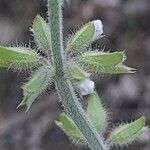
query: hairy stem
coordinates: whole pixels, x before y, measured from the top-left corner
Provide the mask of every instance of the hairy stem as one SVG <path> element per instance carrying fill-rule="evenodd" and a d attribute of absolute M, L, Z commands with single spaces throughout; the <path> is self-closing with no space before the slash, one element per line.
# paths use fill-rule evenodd
<path fill-rule="evenodd" d="M 64 55 L 63 41 L 62 22 L 62 14 L 61 10 L 62 0 L 48 0 L 48 7 L 49 19 L 51 34 L 51 44 L 53 60 L 55 70 L 55 74 L 56 78 L 55 77 L 56 85 L 60 99 L 63 105 L 65 110 L 70 116 L 76 124 L 86 139 L 89 145 L 92 150 L 107 150 L 107 147 L 103 139 L 97 132 L 95 128 L 93 127 L 81 106 L 81 105 L 75 95 L 74 89 L 73 88 L 70 82 L 65 75 L 65 70 L 66 70 L 65 66 Z"/>

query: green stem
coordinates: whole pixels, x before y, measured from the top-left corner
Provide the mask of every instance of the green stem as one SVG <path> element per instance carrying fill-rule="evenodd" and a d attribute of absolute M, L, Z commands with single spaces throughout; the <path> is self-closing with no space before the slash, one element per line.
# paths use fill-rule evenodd
<path fill-rule="evenodd" d="M 57 90 L 59 94 L 60 99 L 63 105 L 65 110 L 70 116 L 76 124 L 86 139 L 89 145 L 92 150 L 108 150 L 108 149 L 103 139 L 97 132 L 90 122 L 85 112 L 82 108 L 81 105 L 75 95 L 75 92 L 70 82 L 65 75 L 66 70 L 64 60 L 64 54 L 63 41 L 62 22 L 62 11 L 61 7 L 62 3 L 62 0 L 48 0 L 48 7 L 49 19 L 51 34 L 51 47 L 52 49 L 50 53 L 49 51 L 49 55 L 52 52 L 54 66 L 55 70 L 55 74 L 56 78 L 55 79 Z"/>

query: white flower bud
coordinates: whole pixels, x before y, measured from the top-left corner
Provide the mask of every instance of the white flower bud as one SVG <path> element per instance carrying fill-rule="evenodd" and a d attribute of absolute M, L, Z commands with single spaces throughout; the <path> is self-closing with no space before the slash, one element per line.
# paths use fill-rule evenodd
<path fill-rule="evenodd" d="M 103 25 L 101 21 L 102 20 L 95 20 L 94 22 L 93 20 L 95 30 L 93 38 L 93 41 L 96 40 L 101 37 L 101 35 L 103 32 Z"/>
<path fill-rule="evenodd" d="M 90 94 L 94 92 L 95 85 L 94 82 L 89 79 L 85 79 L 85 80 L 80 81 L 79 85 L 79 89 L 80 89 L 82 95 L 86 95 Z"/>

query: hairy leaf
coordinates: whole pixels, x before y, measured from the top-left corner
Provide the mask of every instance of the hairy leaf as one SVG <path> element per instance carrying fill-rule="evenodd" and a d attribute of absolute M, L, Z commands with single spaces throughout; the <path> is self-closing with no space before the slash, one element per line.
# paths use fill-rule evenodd
<path fill-rule="evenodd" d="M 0 68 L 9 68 L 11 64 L 8 62 L 1 60 L 0 61 Z"/>
<path fill-rule="evenodd" d="M 81 57 L 81 61 L 85 62 L 83 63 L 92 64 L 100 64 L 102 66 L 114 66 L 118 64 L 123 62 L 124 61 L 126 56 L 125 56 L 124 52 L 114 52 L 110 53 L 102 52 L 88 52 L 84 53 Z"/>
<path fill-rule="evenodd" d="M 135 73 L 136 69 L 132 68 L 129 67 L 122 64 L 119 65 L 110 67 L 108 67 L 104 68 L 104 72 L 101 73 L 104 73 L 117 74 L 132 73 Z"/>
<path fill-rule="evenodd" d="M 46 22 L 41 16 L 37 15 L 33 23 L 33 26 L 31 30 L 33 32 L 35 40 L 37 41 L 37 43 L 40 47 L 41 48 L 42 48 L 47 51 L 48 50 L 49 50 L 51 46 L 50 41 L 51 43 L 50 38 L 50 31 L 49 26 Z"/>
<path fill-rule="evenodd" d="M 64 113 L 63 112 L 60 116 L 60 121 L 55 121 L 56 125 L 61 129 L 65 132 L 64 133 L 68 135 L 73 141 L 79 143 L 77 142 L 81 143 L 79 144 L 84 143 L 85 140 L 82 134 L 78 128 L 72 120 L 73 119 L 69 119 L 71 118 L 69 117 Z"/>
<path fill-rule="evenodd" d="M 88 70 L 99 73 L 109 73 L 113 74 L 130 73 L 134 73 L 135 71 L 135 69 L 128 67 L 122 64 L 122 63 L 125 59 L 125 57 L 124 52 L 115 52 L 111 53 L 97 52 L 88 52 L 84 54 L 80 57 L 80 63 L 84 65 Z"/>
<path fill-rule="evenodd" d="M 101 37 L 99 36 L 103 33 L 102 24 L 100 20 L 94 20 L 96 21 L 92 21 L 86 24 L 78 31 L 76 33 L 71 39 L 68 44 L 68 46 L 67 46 L 69 51 L 78 52 L 82 53 L 80 52 L 82 52 L 82 48 L 83 48 L 87 45 L 91 43 L 93 41 L 97 39 L 99 38 L 97 37 Z"/>
<path fill-rule="evenodd" d="M 23 101 L 20 103 L 18 107 L 24 105 L 28 106 L 27 107 L 27 111 L 28 111 L 32 104 L 39 95 L 46 89 L 50 82 L 52 82 L 53 74 L 53 70 L 51 70 L 51 72 L 45 68 L 43 67 L 39 69 L 30 79 L 27 83 L 25 83 L 23 87 L 22 86 L 24 96 Z"/>
<path fill-rule="evenodd" d="M 27 109 L 26 108 L 26 112 L 29 110 L 33 103 L 38 97 L 40 93 L 37 92 L 35 93 L 30 94 L 24 93 L 24 96 L 22 102 L 16 107 L 19 108 L 21 106 L 26 105 Z"/>
<path fill-rule="evenodd" d="M 30 82 L 28 82 L 21 88 L 27 93 L 33 93 L 40 90 L 38 89 L 42 89 L 41 88 L 44 84 L 45 80 L 46 82 L 47 76 L 47 70 L 42 69 L 36 73 L 29 81 Z"/>
<path fill-rule="evenodd" d="M 142 132 L 145 125 L 145 117 L 143 116 L 133 122 L 132 123 L 124 124 L 126 125 L 121 125 L 113 131 L 112 132 L 109 138 L 109 140 L 111 143 L 112 144 L 117 144 L 121 145 L 130 143 L 131 142 L 137 138 Z"/>
<path fill-rule="evenodd" d="M 94 125 L 98 132 L 105 132 L 107 124 L 107 115 L 105 110 L 97 93 L 95 92 L 91 94 L 90 95 L 88 99 L 88 101 L 87 112 Z"/>
<path fill-rule="evenodd" d="M 113 66 L 108 66 L 110 67 L 106 66 L 105 67 L 103 66 L 98 65 L 100 66 L 89 66 L 91 65 L 87 66 L 87 70 L 88 69 L 91 71 L 98 73 L 102 73 L 115 74 L 119 74 L 130 73 L 134 73 L 136 70 L 133 68 L 128 67 L 124 65 L 120 64 L 121 65 Z"/>
<path fill-rule="evenodd" d="M 90 77 L 90 74 L 89 74 L 82 69 L 78 66 L 74 64 L 70 64 L 72 65 L 69 65 L 69 69 L 70 73 L 74 80 L 79 80 L 77 81 L 83 80 Z"/>
<path fill-rule="evenodd" d="M 0 67 L 3 67 L 17 69 L 26 69 L 31 68 L 37 66 L 37 65 L 42 63 L 41 58 L 37 53 L 28 48 L 20 47 L 6 47 L 0 46 Z"/>

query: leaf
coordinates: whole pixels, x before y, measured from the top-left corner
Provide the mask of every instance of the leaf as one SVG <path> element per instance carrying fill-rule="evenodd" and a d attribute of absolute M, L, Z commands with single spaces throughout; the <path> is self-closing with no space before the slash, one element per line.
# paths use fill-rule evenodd
<path fill-rule="evenodd" d="M 142 132 L 145 125 L 145 117 L 143 116 L 138 119 L 131 123 L 125 124 L 126 125 L 121 125 L 113 131 L 112 132 L 109 138 L 109 140 L 111 143 L 112 144 L 117 144 L 121 145 L 130 143 L 131 142 L 137 138 L 138 138 L 138 137 Z"/>
<path fill-rule="evenodd" d="M 79 141 L 81 145 L 82 142 L 82 144 L 85 143 L 85 141 L 84 143 L 85 139 L 82 134 L 78 128 L 72 120 L 73 119 L 69 119 L 71 118 L 69 117 L 64 113 L 63 112 L 60 116 L 60 123 L 59 121 L 55 121 L 56 125 L 62 130 L 64 131 L 64 133 L 68 135 L 73 141 L 78 143 Z"/>
<path fill-rule="evenodd" d="M 117 74 L 131 73 L 135 73 L 136 70 L 133 68 L 128 67 L 124 65 L 120 64 L 121 65 L 113 66 L 108 66 L 110 67 L 106 66 L 105 67 L 103 66 L 98 65 L 100 66 L 92 66 L 94 67 L 90 66 L 87 66 L 87 70 L 88 69 L 91 71 L 98 73 L 102 73 Z"/>
<path fill-rule="evenodd" d="M 88 101 L 87 112 L 94 125 L 98 132 L 103 132 L 101 133 L 105 132 L 107 124 L 107 115 L 105 110 L 97 93 L 98 92 L 95 92 L 89 95 L 91 96 L 88 97 Z"/>
<path fill-rule="evenodd" d="M 51 48 L 51 44 L 49 43 L 51 43 L 50 32 L 49 26 L 46 22 L 41 16 L 37 15 L 33 23 L 33 25 L 31 31 L 33 32 L 35 40 L 36 40 L 38 45 L 39 45 L 40 48 L 42 48 L 47 51 L 48 50 Z"/>
<path fill-rule="evenodd" d="M 80 63 L 86 67 L 86 69 L 94 72 L 101 73 L 109 73 L 113 74 L 130 73 L 134 73 L 135 71 L 135 69 L 128 67 L 122 64 L 122 63 L 125 59 L 125 57 L 124 52 L 115 52 L 111 53 L 97 52 L 88 52 L 84 54 L 80 57 Z"/>
<path fill-rule="evenodd" d="M 118 74 L 131 73 L 135 73 L 136 71 L 136 69 L 132 68 L 129 67 L 122 64 L 119 65 L 110 67 L 106 68 L 108 67 L 105 68 L 103 73 L 109 73 L 114 74 Z"/>
<path fill-rule="evenodd" d="M 79 80 L 77 81 L 83 80 L 90 77 L 90 74 L 89 74 L 82 69 L 78 66 L 74 64 L 70 64 L 72 65 L 69 65 L 69 69 L 70 73 L 74 80 Z"/>
<path fill-rule="evenodd" d="M 98 39 L 99 36 L 103 33 L 102 24 L 100 20 L 97 20 L 89 22 L 82 27 L 81 28 L 80 30 L 76 32 L 74 36 L 69 40 L 71 41 L 69 41 L 67 46 L 69 51 L 71 51 L 75 53 L 77 52 L 78 53 L 82 53 L 82 49 L 96 39 Z"/>
<path fill-rule="evenodd" d="M 20 47 L 6 47 L 0 46 L 0 67 L 10 68 L 17 69 L 26 69 L 35 67 L 40 64 L 42 63 L 41 58 L 37 53 L 32 50 L 28 48 Z"/>
<path fill-rule="evenodd" d="M 23 85 L 25 86 L 22 86 L 23 92 L 24 97 L 22 102 L 20 103 L 18 107 L 23 106 L 21 105 L 26 105 L 27 107 L 27 111 L 28 111 L 32 104 L 41 93 L 46 89 L 50 82 L 52 82 L 53 74 L 53 70 L 51 70 L 51 72 L 46 69 L 48 68 L 43 68 L 43 67 L 41 68 L 32 76 L 28 82 Z"/>
<path fill-rule="evenodd" d="M 114 66 L 118 64 L 123 62 L 124 61 L 126 57 L 124 53 L 125 52 L 114 52 L 110 53 L 100 52 L 88 52 L 84 53 L 80 58 L 82 59 L 79 61 L 89 64 L 100 64 L 102 66 Z"/>
<path fill-rule="evenodd" d="M 19 108 L 21 106 L 26 105 L 26 108 L 27 106 L 26 112 L 29 110 L 33 103 L 38 97 L 38 96 L 41 94 L 37 92 L 35 93 L 30 94 L 24 93 L 24 96 L 22 102 L 16 107 Z"/>
<path fill-rule="evenodd" d="M 11 64 L 8 62 L 1 60 L 0 61 L 0 68 L 9 68 Z"/>
<path fill-rule="evenodd" d="M 72 120 L 64 113 L 62 113 L 60 117 L 60 120 L 67 131 L 71 134 L 75 134 L 81 136 L 80 133 L 81 135 L 81 133 L 78 128 Z"/>
<path fill-rule="evenodd" d="M 44 84 L 45 80 L 46 82 L 47 74 L 47 70 L 41 69 L 37 72 L 36 73 L 33 77 L 32 75 L 32 78 L 28 81 L 30 82 L 28 82 L 21 88 L 27 93 L 33 93 L 40 90 L 38 89 L 42 89 L 41 88 Z"/>

